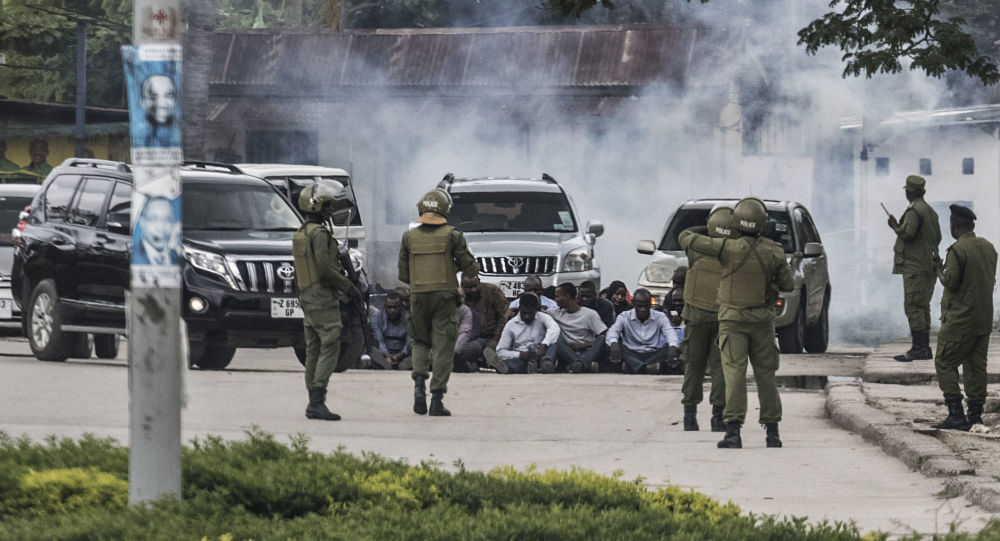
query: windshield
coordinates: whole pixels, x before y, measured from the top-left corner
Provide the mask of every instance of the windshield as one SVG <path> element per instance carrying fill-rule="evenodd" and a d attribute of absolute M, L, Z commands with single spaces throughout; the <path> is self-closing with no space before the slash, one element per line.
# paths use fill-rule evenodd
<path fill-rule="evenodd" d="M 454 204 L 448 218 L 448 223 L 463 231 L 556 232 L 577 232 L 577 225 L 568 201 L 563 193 L 539 192 L 470 192 L 468 193 L 452 193 Z"/>
<path fill-rule="evenodd" d="M 0 246 L 12 246 L 14 241 L 10 231 L 18 224 L 20 214 L 27 206 L 31 204 L 32 197 L 12 196 L 0 196 Z"/>
<path fill-rule="evenodd" d="M 682 251 L 678 241 L 678 234 L 687 228 L 706 225 L 710 209 L 682 209 L 677 211 L 659 245 L 658 249 L 662 251 Z M 781 245 L 785 253 L 795 253 L 795 244 L 790 217 L 786 211 L 768 211 L 768 222 L 765 235 Z"/>
<path fill-rule="evenodd" d="M 219 184 L 185 183 L 182 197 L 183 221 L 183 230 L 256 230 L 295 231 L 301 224 L 299 217 L 283 197 L 268 186 L 258 186 L 243 184 Z"/>

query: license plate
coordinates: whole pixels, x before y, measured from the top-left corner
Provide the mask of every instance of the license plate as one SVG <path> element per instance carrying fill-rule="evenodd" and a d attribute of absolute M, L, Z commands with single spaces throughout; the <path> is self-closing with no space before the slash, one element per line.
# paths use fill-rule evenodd
<path fill-rule="evenodd" d="M 271 298 L 271 318 L 303 318 L 303 313 L 301 309 L 297 298 Z"/>
<path fill-rule="evenodd" d="M 11 296 L 10 290 L 0 290 L 0 319 L 13 319 L 13 300 Z"/>
<path fill-rule="evenodd" d="M 508 298 L 515 298 L 519 296 L 523 293 L 523 281 L 500 281 L 499 286 L 503 294 Z"/>

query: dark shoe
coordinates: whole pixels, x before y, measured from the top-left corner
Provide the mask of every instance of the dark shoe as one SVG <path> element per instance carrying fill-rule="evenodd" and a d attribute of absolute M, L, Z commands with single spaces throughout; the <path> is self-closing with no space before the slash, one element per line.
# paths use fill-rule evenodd
<path fill-rule="evenodd" d="M 698 431 L 699 427 L 696 414 L 697 410 L 697 406 L 692 404 L 693 405 L 684 405 L 683 427 L 685 431 Z"/>
<path fill-rule="evenodd" d="M 780 448 L 783 446 L 779 436 L 778 423 L 765 423 L 766 437 L 766 446 L 769 448 Z"/>
<path fill-rule="evenodd" d="M 968 400 L 968 410 L 967 419 L 970 425 L 980 424 L 984 424 L 982 417 L 984 403 L 981 401 Z"/>
<path fill-rule="evenodd" d="M 724 407 L 720 406 L 712 406 L 711 429 L 712 432 L 724 432 L 725 428 L 723 420 L 723 415 Z"/>
<path fill-rule="evenodd" d="M 429 416 L 450 416 L 451 412 L 443 406 L 443 392 L 432 392 L 432 398 L 430 403 Z"/>
<path fill-rule="evenodd" d="M 427 414 L 428 410 L 426 400 L 426 393 L 425 386 L 426 376 L 413 376 L 414 384 L 414 403 L 413 412 L 420 415 Z"/>
<path fill-rule="evenodd" d="M 330 411 L 325 404 L 325 399 L 327 390 L 319 388 L 308 388 L 309 398 L 309 403 L 306 409 L 305 416 L 310 419 L 315 419 L 336 421 L 342 419 L 339 415 Z"/>
<path fill-rule="evenodd" d="M 718 448 L 732 448 L 737 449 L 742 448 L 742 443 L 740 434 L 741 424 L 739 421 L 725 422 L 725 436 L 717 445 Z"/>
<path fill-rule="evenodd" d="M 485 348 L 482 352 L 488 366 L 495 369 L 500 374 L 506 374 L 509 372 L 509 368 L 506 362 L 502 359 L 501 359 L 493 348 Z"/>
<path fill-rule="evenodd" d="M 970 430 L 970 424 L 965 414 L 962 402 L 962 397 L 956 398 L 949 398 L 945 400 L 948 411 L 948 415 L 946 419 L 940 423 L 931 426 L 932 428 L 941 429 L 950 429 L 966 431 Z"/>
<path fill-rule="evenodd" d="M 534 374 L 538 372 L 538 363 L 533 360 L 529 360 L 526 364 L 526 374 Z"/>
<path fill-rule="evenodd" d="M 584 368 L 582 362 L 578 361 L 574 361 L 568 368 L 568 372 L 573 373 L 579 373 L 583 372 Z"/>
<path fill-rule="evenodd" d="M 542 359 L 539 367 L 538 372 L 544 374 L 549 374 L 554 372 L 555 364 L 552 359 L 546 357 Z"/>
<path fill-rule="evenodd" d="M 912 362 L 918 355 L 918 350 L 920 346 L 918 336 L 918 332 L 911 331 L 911 348 L 906 353 L 894 356 L 894 360 L 901 362 Z"/>
<path fill-rule="evenodd" d="M 929 344 L 929 333 L 921 332 L 916 333 L 917 343 L 917 347 L 914 353 L 914 360 L 932 360 L 934 356 Z"/>

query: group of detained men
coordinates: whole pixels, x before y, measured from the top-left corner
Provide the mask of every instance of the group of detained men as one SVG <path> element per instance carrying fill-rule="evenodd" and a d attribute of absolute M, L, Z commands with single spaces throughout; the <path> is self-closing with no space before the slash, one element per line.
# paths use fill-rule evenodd
<path fill-rule="evenodd" d="M 640 374 L 681 374 L 684 366 L 678 357 L 683 332 L 679 315 L 682 307 L 666 304 L 663 311 L 653 306 L 653 297 L 647 289 L 637 289 L 628 300 L 628 290 L 618 281 L 599 293 L 593 282 L 559 284 L 550 298 L 538 276 L 528 276 L 523 283 L 523 293 L 509 302 L 497 285 L 479 281 L 479 276 L 463 276 L 459 293 L 463 301 L 456 311 L 458 329 L 453 372 L 472 372 L 490 368 L 501 374 L 616 372 Z M 371 353 L 373 368 L 407 370 L 411 368 L 410 345 L 405 322 L 409 290 L 401 287 L 387 292 L 383 308 L 370 314 L 370 323 L 374 340 Z M 668 293 L 666 299 L 681 299 Z"/>

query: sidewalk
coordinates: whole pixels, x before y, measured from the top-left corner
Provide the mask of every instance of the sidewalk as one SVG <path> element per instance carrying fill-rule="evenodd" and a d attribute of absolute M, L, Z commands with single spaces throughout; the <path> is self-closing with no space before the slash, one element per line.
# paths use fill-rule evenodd
<path fill-rule="evenodd" d="M 984 420 L 990 432 L 978 433 L 934 429 L 930 426 L 940 421 L 948 414 L 936 380 L 933 361 L 897 362 L 892 357 L 909 349 L 909 341 L 898 341 L 885 344 L 875 349 L 866 361 L 860 381 L 831 381 L 827 386 L 826 408 L 835 423 L 880 446 L 886 453 L 899 459 L 912 469 L 931 477 L 945 478 L 947 496 L 964 495 L 987 512 L 1000 512 L 1000 391 L 991 387 L 984 409 Z M 991 385 L 1000 382 L 1000 334 L 993 333 L 990 340 L 988 371 Z"/>

